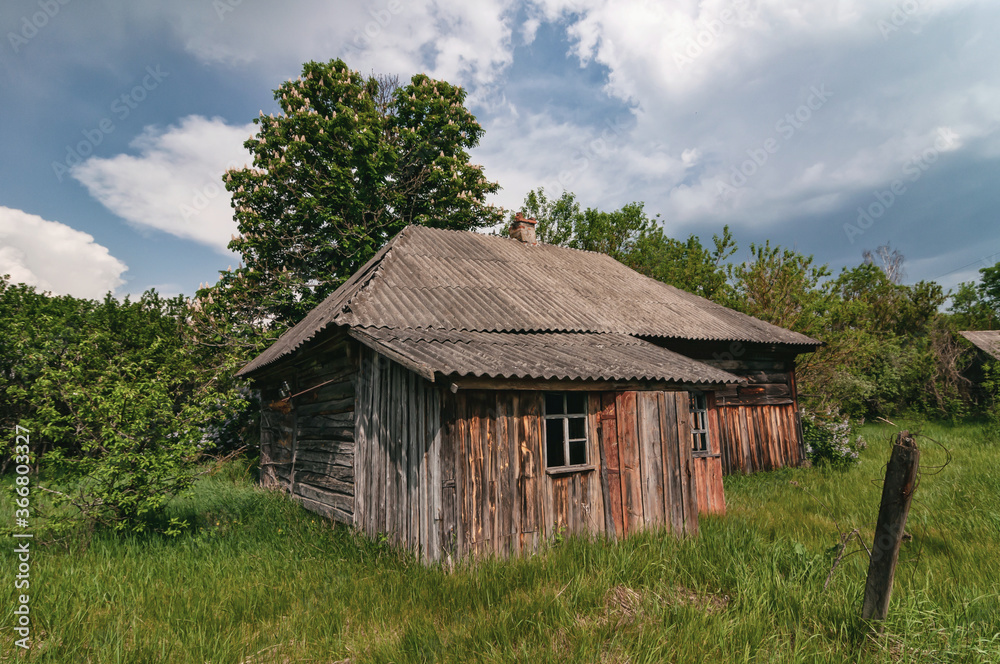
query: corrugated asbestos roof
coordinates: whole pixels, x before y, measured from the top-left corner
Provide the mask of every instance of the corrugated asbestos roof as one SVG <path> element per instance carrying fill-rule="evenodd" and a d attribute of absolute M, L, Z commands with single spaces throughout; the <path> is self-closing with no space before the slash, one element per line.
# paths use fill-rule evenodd
<path fill-rule="evenodd" d="M 388 243 L 376 256 L 302 320 L 238 373 L 244 376 L 290 354 L 331 324 L 352 328 L 431 329 L 504 332 L 583 332 L 684 339 L 754 342 L 808 346 L 821 345 L 817 340 L 773 325 L 644 276 L 602 254 L 542 244 L 528 245 L 514 239 L 410 225 Z"/>
<path fill-rule="evenodd" d="M 1000 331 L 962 331 L 959 333 L 979 349 L 996 359 L 1000 359 Z"/>
<path fill-rule="evenodd" d="M 595 380 L 618 381 L 648 380 L 700 384 L 722 384 L 744 382 L 742 378 L 642 340 L 627 335 L 610 333 L 522 333 L 374 328 L 353 328 L 350 334 L 373 349 L 385 354 L 432 381 L 435 373 L 467 377 L 563 380 Z"/>

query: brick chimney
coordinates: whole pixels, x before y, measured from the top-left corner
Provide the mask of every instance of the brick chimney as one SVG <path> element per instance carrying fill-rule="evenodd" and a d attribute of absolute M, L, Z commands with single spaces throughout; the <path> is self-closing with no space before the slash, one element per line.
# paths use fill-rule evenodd
<path fill-rule="evenodd" d="M 533 245 L 537 244 L 535 228 L 537 222 L 533 219 L 527 219 L 519 212 L 512 223 L 509 230 L 509 236 L 526 244 Z"/>

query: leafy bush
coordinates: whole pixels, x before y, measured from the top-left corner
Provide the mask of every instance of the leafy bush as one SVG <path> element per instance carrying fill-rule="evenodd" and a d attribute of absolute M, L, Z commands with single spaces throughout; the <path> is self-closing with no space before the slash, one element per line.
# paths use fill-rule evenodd
<path fill-rule="evenodd" d="M 838 412 L 829 411 L 818 413 L 803 412 L 801 417 L 804 440 L 808 457 L 816 465 L 828 464 L 834 467 L 847 467 L 858 462 L 859 454 L 868 446 L 861 435 L 854 437 L 849 419 Z"/>
<path fill-rule="evenodd" d="M 183 298 L 164 299 L 151 290 L 133 302 L 127 298 L 121 302 L 109 295 L 101 302 L 39 293 L 24 284 L 13 285 L 0 277 L 0 424 L 7 429 L 19 425 L 32 432 L 32 458 L 50 477 L 59 476 L 61 503 L 74 506 L 85 522 L 102 524 L 115 530 L 138 531 L 157 528 L 157 514 L 172 497 L 186 490 L 193 481 L 196 462 L 203 453 L 231 444 L 253 403 L 230 382 L 218 380 L 207 370 L 205 353 L 185 340 L 189 307 Z M 9 460 L 9 441 L 0 442 L 0 457 Z"/>

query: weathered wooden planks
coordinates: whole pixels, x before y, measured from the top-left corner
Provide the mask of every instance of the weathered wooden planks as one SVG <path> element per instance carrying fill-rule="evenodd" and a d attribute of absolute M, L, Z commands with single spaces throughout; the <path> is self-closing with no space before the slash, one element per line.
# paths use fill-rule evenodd
<path fill-rule="evenodd" d="M 457 472 L 458 465 L 457 461 L 460 448 L 459 441 L 461 428 L 458 419 L 458 402 L 457 395 L 443 394 L 441 400 L 440 461 L 440 520 L 438 528 L 438 538 L 441 557 L 453 559 L 459 555 L 459 545 L 461 541 L 460 524 L 460 505 L 461 500 L 458 490 L 460 478 Z"/>
<path fill-rule="evenodd" d="M 665 504 L 665 518 L 674 534 L 683 534 L 684 512 L 679 447 L 688 443 L 681 436 L 676 424 L 678 416 L 678 405 L 672 394 L 664 392 L 657 395 L 657 401 L 660 409 L 659 416 L 662 435 L 664 496 Z"/>
<path fill-rule="evenodd" d="M 261 445 L 262 484 L 285 489 L 308 508 L 340 521 L 353 523 L 355 507 L 354 455 L 355 421 L 354 417 L 356 360 L 346 339 L 336 337 L 318 348 L 308 360 L 287 365 L 271 374 L 262 398 L 274 408 L 265 408 L 262 414 Z"/>
<path fill-rule="evenodd" d="M 726 509 L 722 478 L 722 466 L 721 457 L 715 455 L 711 456 L 695 456 L 692 461 L 695 472 L 695 483 L 698 500 L 698 509 L 700 514 L 724 514 Z"/>
<path fill-rule="evenodd" d="M 517 534 L 514 525 L 514 503 L 517 487 L 517 443 L 512 429 L 517 430 L 513 420 L 518 399 L 516 393 L 508 396 L 504 393 L 496 392 L 496 437 L 497 461 L 495 482 L 497 494 L 495 532 L 497 551 L 505 556 L 519 552 L 513 543 Z"/>
<path fill-rule="evenodd" d="M 644 511 L 643 507 L 639 441 L 637 430 L 636 391 L 624 391 L 616 393 L 616 408 L 621 476 L 622 495 L 625 518 L 625 529 L 626 535 L 641 530 L 644 524 Z"/>
<path fill-rule="evenodd" d="M 441 399 L 438 388 L 403 367 L 367 349 L 362 349 L 358 397 L 358 405 L 367 404 L 357 420 L 357 448 L 354 457 L 358 488 L 365 488 L 356 498 L 360 506 L 355 526 L 372 536 L 384 533 L 392 541 L 429 561 L 450 553 L 453 526 L 442 535 L 442 526 L 447 521 L 453 525 L 454 475 L 447 476 L 451 481 L 450 492 L 442 478 L 443 473 L 453 473 L 455 467 L 449 464 L 455 457 L 443 443 L 451 440 L 442 435 Z"/>
<path fill-rule="evenodd" d="M 534 514 L 542 515 L 538 529 L 544 538 L 561 533 L 606 533 L 614 537 L 667 523 L 679 534 L 696 534 L 699 504 L 699 470 L 691 456 L 691 433 L 686 392 L 630 392 L 595 394 L 589 400 L 588 430 L 590 438 L 592 469 L 566 474 L 544 474 L 540 411 L 541 394 L 529 392 L 518 393 L 517 402 L 504 392 L 495 392 L 497 436 L 502 461 L 521 436 L 517 473 L 511 473 L 501 460 L 496 476 L 500 532 L 515 524 L 521 540 L 521 547 L 487 547 L 488 551 L 501 553 L 532 549 L 525 536 L 530 530 Z M 488 429 L 482 422 L 491 415 L 482 411 L 489 399 L 469 391 L 464 402 L 471 405 L 460 425 L 480 447 Z M 715 472 L 709 467 L 702 480 L 713 511 L 724 510 L 719 459 L 714 458 Z M 528 469 L 537 455 L 540 484 L 536 487 Z M 475 490 L 476 479 L 466 481 L 466 490 Z M 489 473 L 490 464 L 486 463 L 477 472 Z M 526 429 L 522 435 L 517 431 L 518 423 Z M 490 482 L 488 473 L 479 482 Z"/>
<path fill-rule="evenodd" d="M 592 393 L 588 399 L 586 464 L 579 470 L 546 472 L 542 390 L 444 390 L 374 351 L 359 346 L 356 357 L 356 376 L 344 381 L 344 370 L 310 365 L 310 377 L 331 377 L 332 382 L 314 389 L 287 414 L 271 410 L 266 418 L 268 478 L 285 487 L 307 508 L 334 519 L 350 522 L 369 535 L 386 534 L 390 540 L 429 561 L 471 557 L 516 555 L 535 551 L 543 541 L 559 534 L 605 534 L 615 537 L 668 523 L 677 534 L 697 533 L 697 512 L 703 502 L 708 512 L 725 510 L 721 489 L 721 457 L 693 464 L 687 393 L 657 390 Z M 774 427 L 761 421 L 751 426 Z M 720 431 L 723 421 L 712 420 Z"/>
<path fill-rule="evenodd" d="M 718 425 L 719 434 L 717 438 L 721 455 L 722 470 L 725 474 L 740 473 L 746 474 L 802 464 L 804 460 L 804 452 L 794 403 L 780 405 L 759 405 L 719 406 L 714 409 L 714 415 Z"/>
<path fill-rule="evenodd" d="M 636 398 L 638 432 L 644 513 L 644 517 L 647 525 L 657 525 L 665 522 L 665 500 L 663 474 L 663 447 L 661 427 L 659 415 L 659 402 L 656 392 L 638 392 Z"/>
<path fill-rule="evenodd" d="M 540 545 L 542 535 L 541 490 L 541 480 L 544 475 L 542 458 L 541 407 L 540 394 L 536 392 L 521 392 L 517 403 L 518 409 L 515 414 L 515 422 L 519 426 L 518 447 L 517 451 L 519 468 L 518 479 L 518 497 L 520 504 L 521 538 L 520 549 L 523 553 L 533 551 Z"/>
<path fill-rule="evenodd" d="M 605 520 L 613 527 L 607 533 L 613 537 L 626 535 L 626 521 L 622 493 L 617 420 L 616 398 L 614 392 L 601 393 L 600 429 L 601 461 L 603 469 L 602 476 L 603 489 L 607 496 L 607 504 L 610 511 L 610 519 Z"/>

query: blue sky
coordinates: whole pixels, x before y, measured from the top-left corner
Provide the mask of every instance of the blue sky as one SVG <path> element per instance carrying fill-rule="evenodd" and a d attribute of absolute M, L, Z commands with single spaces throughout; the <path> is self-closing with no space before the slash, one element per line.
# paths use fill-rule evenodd
<path fill-rule="evenodd" d="M 7 0 L 0 8 L 0 146 L 0 271 L 43 289 L 85 297 L 137 294 L 153 286 L 165 294 L 189 294 L 239 259 L 224 248 L 235 228 L 220 176 L 228 166 L 246 163 L 245 141 L 259 112 L 277 112 L 271 90 L 298 74 L 303 61 L 342 57 L 356 70 L 409 76 L 420 71 L 462 85 L 487 134 L 472 156 L 503 189 L 494 202 L 515 210 L 531 188 L 575 191 L 583 205 L 611 209 L 639 200 L 678 238 L 694 232 L 706 242 L 729 223 L 746 258 L 749 243 L 770 240 L 812 255 L 835 270 L 859 262 L 862 250 L 889 242 L 907 256 L 907 281 L 933 278 L 949 288 L 1000 260 L 1000 67 L 1000 3 L 922 0 L 802 2 L 735 0 L 684 2 L 377 0 L 367 2 L 184 0 L 168 3 L 131 3 L 120 0 Z"/>

